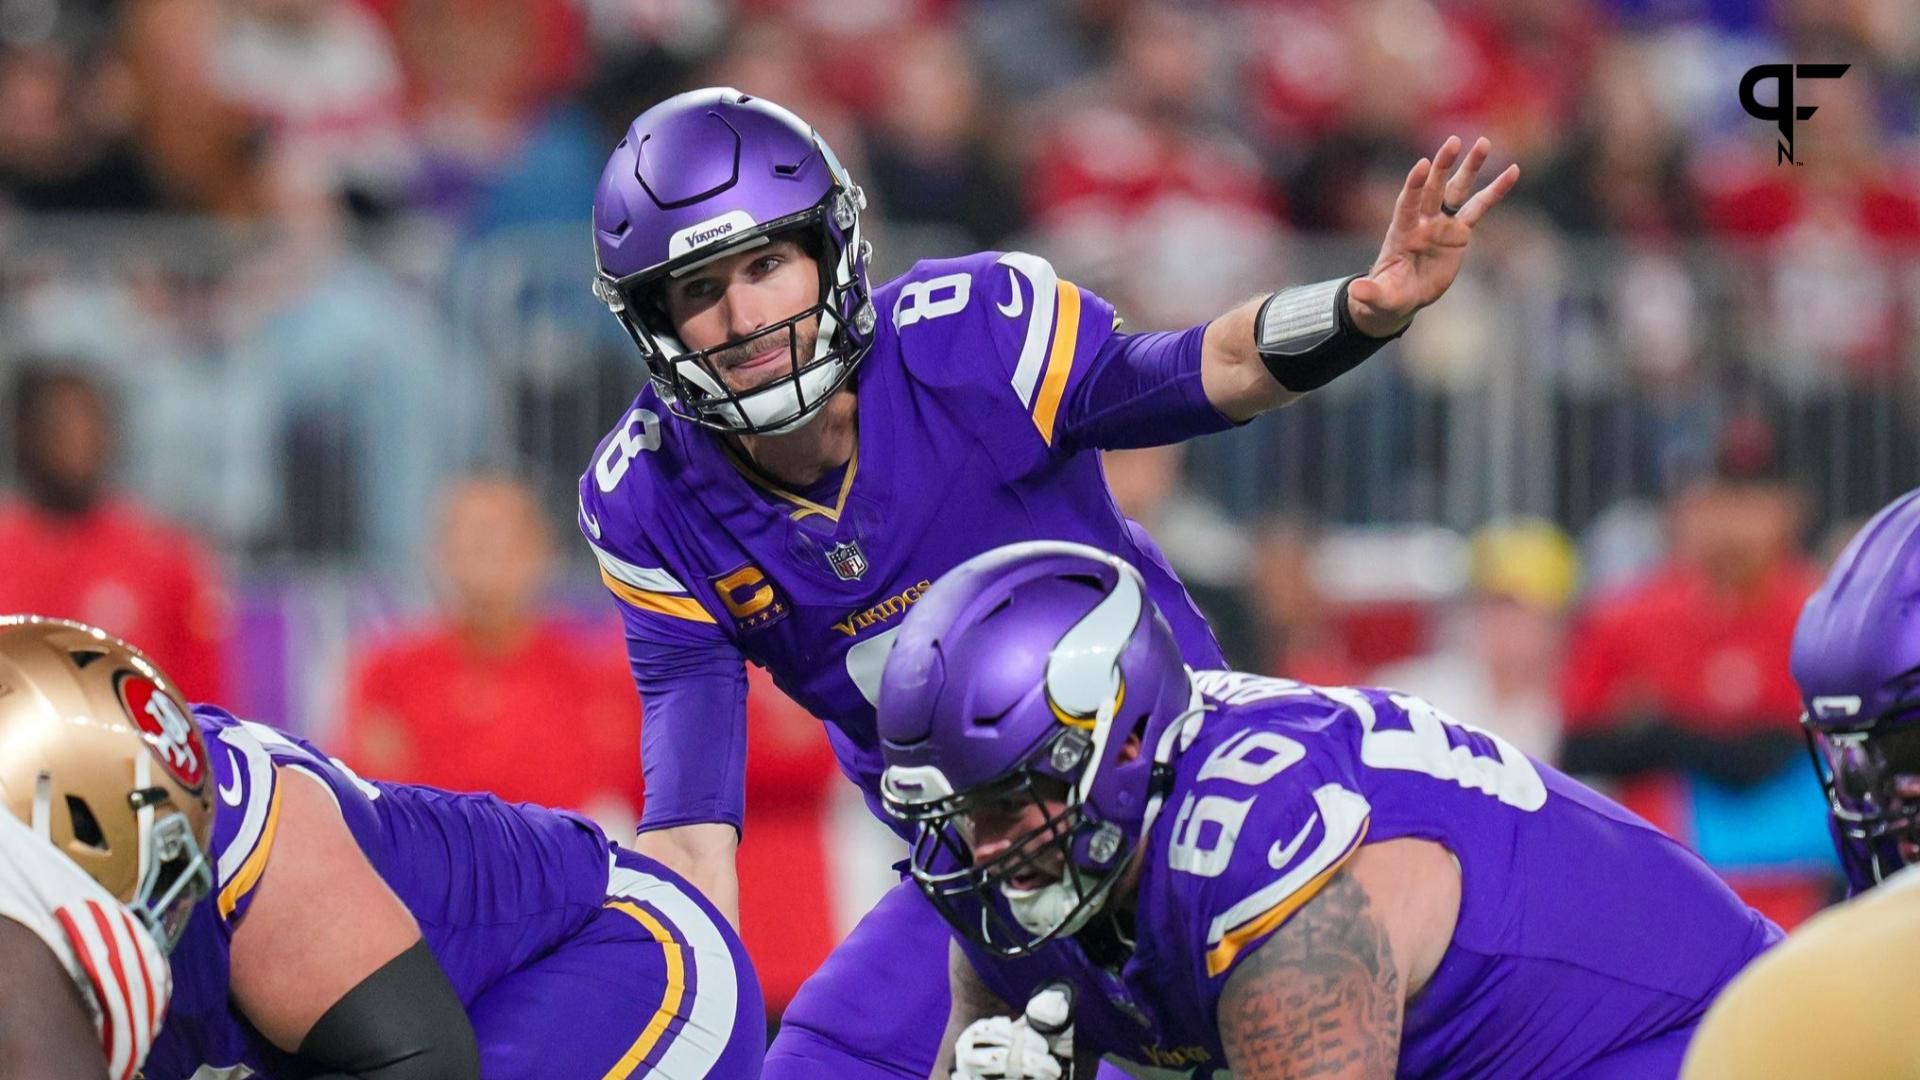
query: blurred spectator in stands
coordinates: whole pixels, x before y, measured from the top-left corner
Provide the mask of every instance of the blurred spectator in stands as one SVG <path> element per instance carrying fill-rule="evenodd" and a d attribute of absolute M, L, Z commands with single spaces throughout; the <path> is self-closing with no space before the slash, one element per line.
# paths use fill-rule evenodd
<path fill-rule="evenodd" d="M 1189 325 L 1263 287 L 1275 274 L 1282 236 L 1279 207 L 1256 154 L 1232 129 L 1238 103 L 1230 92 L 1230 71 L 1213 61 L 1226 39 L 1227 25 L 1190 8 L 1157 1 L 1127 5 L 1118 16 L 1112 61 L 1033 111 L 1023 175 L 1024 196 L 1038 235 L 1030 242 L 1064 274 L 1124 298 L 1121 313 L 1136 330 Z"/>
<path fill-rule="evenodd" d="M 982 110 L 980 83 L 963 43 L 946 28 L 928 27 L 906 32 L 880 55 L 885 84 L 869 139 L 872 149 L 864 183 L 879 213 L 894 225 L 946 227 L 955 234 L 928 245 L 970 250 L 991 247 L 1021 226 L 1018 195 L 999 156 L 1006 150 L 989 137 L 988 121 Z"/>
<path fill-rule="evenodd" d="M 79 619 L 142 644 L 194 700 L 224 700 L 227 694 L 223 655 L 229 643 L 228 604 L 223 585 L 197 541 L 111 489 L 109 477 L 118 426 L 103 388 L 69 364 L 34 360 L 18 365 L 10 387 L 15 467 L 22 491 L 0 507 L 0 612 Z"/>
<path fill-rule="evenodd" d="M 1787 650 L 1801 604 L 1817 583 L 1817 569 L 1798 552 L 1803 497 L 1786 479 L 1769 432 L 1757 417 L 1741 417 L 1727 423 L 1710 475 L 1684 486 L 1671 508 L 1671 555 L 1648 577 L 1595 599 L 1582 616 L 1571 647 L 1564 698 L 1568 727 L 1564 756 L 1568 770 L 1611 777 L 1677 769 L 1693 771 L 1738 788 L 1770 780 L 1784 768 L 1802 766 L 1798 696 L 1786 670 Z"/>
<path fill-rule="evenodd" d="M 1557 761 L 1562 723 L 1558 695 L 1563 653 L 1565 615 L 1578 583 L 1579 564 L 1571 540 L 1553 524 L 1533 518 L 1483 526 L 1470 543 L 1469 595 L 1440 631 L 1440 647 L 1431 653 L 1378 669 L 1368 681 L 1420 695 L 1456 718 L 1498 734 L 1528 754 L 1545 761 Z"/>
<path fill-rule="evenodd" d="M 445 493 L 440 512 L 434 576 L 441 592 L 441 614 L 408 636 L 369 647 L 356 662 L 343 741 L 348 762 L 374 776 L 459 790 L 491 790 L 506 798 L 575 809 L 597 818 L 615 839 L 629 836 L 642 799 L 637 754 L 641 706 L 631 687 L 621 650 L 604 648 L 605 636 L 578 633 L 549 615 L 543 606 L 554 558 L 553 537 L 533 494 L 521 481 L 483 474 L 459 480 Z"/>
<path fill-rule="evenodd" d="M 124 67 L 107 50 L 50 39 L 0 47 L 0 207 L 27 212 L 93 212 L 134 213 L 155 209 L 161 200 L 159 191 L 132 139 L 133 89 Z"/>
<path fill-rule="evenodd" d="M 589 70 L 583 14 L 568 0 L 379 0 L 375 4 L 392 29 L 408 91 L 408 112 L 424 159 L 417 203 L 449 217 L 462 217 L 511 173 L 509 181 L 527 185 L 544 169 L 559 165 L 562 176 L 577 183 L 580 156 L 599 159 L 584 190 L 553 192 L 575 213 L 590 197 L 606 152 L 605 140 L 584 125 L 553 128 L 549 109 L 579 87 Z"/>
<path fill-rule="evenodd" d="M 273 158 L 290 162 L 325 190 L 344 198 L 361 215 L 378 215 L 403 205 L 411 194 L 418 167 L 418 152 L 405 118 L 406 91 L 396 50 L 384 24 L 355 0 L 234 0 L 226 6 L 205 60 L 213 90 L 259 125 Z"/>
<path fill-rule="evenodd" d="M 987 80 L 1014 101 L 1023 103 L 1054 93 L 1088 76 L 1109 59 L 1122 17 L 1134 5 L 1133 0 L 976 0 L 960 7 L 970 45 L 979 58 Z"/>
<path fill-rule="evenodd" d="M 1274 518 L 1261 523 L 1254 541 L 1252 595 L 1257 608 L 1256 616 L 1264 633 L 1264 661 L 1258 671 L 1322 685 L 1350 685 L 1360 681 L 1364 671 L 1351 655 L 1331 604 L 1315 573 L 1315 557 L 1321 537 L 1318 528 L 1298 519 Z"/>
<path fill-rule="evenodd" d="M 265 212 L 264 169 L 269 144 L 265 123 L 242 103 L 230 100 L 219 86 L 213 62 L 227 22 L 221 0 L 127 0 L 120 6 L 119 40 L 133 88 L 135 138 L 171 209 L 234 218 L 254 218 Z"/>
<path fill-rule="evenodd" d="M 1248 596 L 1253 548 L 1243 529 L 1209 498 L 1183 481 L 1184 443 L 1104 453 L 1101 458 L 1111 494 L 1122 513 L 1142 526 L 1179 575 L 1217 637 L 1228 662 L 1238 670 L 1258 670 L 1265 660 L 1260 651 L 1261 634 Z"/>
<path fill-rule="evenodd" d="M 1698 230 L 1698 212 L 1686 174 L 1685 147 L 1659 96 L 1660 54 L 1643 42 L 1627 39 L 1608 42 L 1579 102 L 1576 122 L 1544 165 L 1539 183 L 1529 185 L 1521 197 L 1542 207 L 1555 225 L 1567 233 L 1670 242 Z"/>
<path fill-rule="evenodd" d="M 1497 4 L 1436 4 L 1421 0 L 1363 0 L 1353 3 L 1253 3 L 1241 3 L 1235 52 L 1244 58 L 1243 101 L 1270 154 L 1270 171 L 1284 179 L 1291 221 L 1306 228 L 1374 232 L 1380 206 L 1391 206 L 1408 166 L 1446 134 L 1488 135 L 1502 158 L 1536 161 L 1583 91 L 1588 54 L 1597 39 L 1586 5 L 1522 1 Z"/>
<path fill-rule="evenodd" d="M 254 442 L 255 492 L 287 530 L 282 540 L 301 553 L 351 553 L 396 567 L 412 566 L 421 557 L 428 525 L 426 513 L 449 469 L 476 440 L 477 397 L 490 389 L 484 381 L 453 367 L 450 332 L 426 289 L 400 278 L 349 239 L 346 199 L 320 174 L 308 173 L 297 158 L 276 158 L 268 190 L 277 227 L 273 239 L 236 267 L 226 279 L 221 311 L 237 405 L 229 422 L 246 428 Z"/>
<path fill-rule="evenodd" d="M 1823 897 L 1831 853 L 1825 834 L 1821 792 L 1805 762 L 1798 694 L 1786 668 L 1790 641 L 1803 602 L 1818 582 L 1818 570 L 1798 550 L 1803 497 L 1787 478 L 1765 421 L 1747 414 L 1726 423 L 1709 474 L 1681 488 L 1671 507 L 1669 559 L 1648 577 L 1592 600 L 1570 640 L 1563 692 L 1566 726 L 1562 762 L 1567 771 L 1614 782 L 1627 805 L 1695 846 L 1709 863 L 1740 886 L 1743 873 L 1786 874 L 1794 883 L 1789 897 L 1768 909 L 1791 921 Z"/>

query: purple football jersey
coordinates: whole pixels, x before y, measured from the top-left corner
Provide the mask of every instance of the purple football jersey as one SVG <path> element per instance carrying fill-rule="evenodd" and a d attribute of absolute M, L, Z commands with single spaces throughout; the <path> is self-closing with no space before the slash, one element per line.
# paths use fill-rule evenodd
<path fill-rule="evenodd" d="M 1219 646 L 1165 560 L 1142 530 L 1119 513 L 1109 496 L 1095 449 L 1169 443 L 1232 425 L 1207 402 L 1198 371 L 1202 327 L 1170 334 L 1117 334 L 1112 306 L 1057 276 L 1044 260 L 1023 253 L 987 253 L 924 263 L 874 292 L 880 325 L 850 388 L 859 401 L 857 451 L 843 473 L 810 492 L 786 492 L 749 468 L 720 436 L 669 416 L 650 385 L 600 447 L 580 486 L 580 525 L 623 612 L 636 682 L 648 704 L 644 731 L 648 829 L 710 820 L 739 825 L 745 740 L 742 657 L 766 668 L 784 691 L 823 721 L 844 770 L 873 797 L 881 770 L 873 705 L 885 656 L 905 613 L 941 574 L 967 558 L 1008 542 L 1045 538 L 1074 540 L 1115 552 L 1136 566 L 1195 666 L 1219 665 Z"/>
<path fill-rule="evenodd" d="M 1646 822 L 1492 735 L 1451 719 L 1420 699 L 1387 690 L 1319 687 L 1240 673 L 1208 670 L 1197 677 L 1212 709 L 1183 734 L 1173 787 L 1146 837 L 1135 917 L 1136 948 L 1117 972 L 1091 963 L 1076 941 L 1054 945 L 1052 967 L 1078 984 L 1075 1035 L 1142 1077 L 1226 1076 L 1218 1019 L 1219 995 L 1238 964 L 1290 918 L 1363 844 L 1410 836 L 1443 844 L 1459 861 L 1463 887 L 1456 930 L 1438 970 L 1405 1010 L 1398 1074 L 1403 1077 L 1564 1077 L 1649 1043 L 1662 1043 L 1676 1070 L 1685 1034 L 1732 975 L 1781 936 L 1779 929 L 1737 898 L 1693 853 Z M 1007 977 L 1012 969 L 975 955 L 975 966 L 1007 1001 L 1025 1001 L 1036 985 Z"/>
<path fill-rule="evenodd" d="M 224 1068 L 239 1065 L 270 1076 L 283 1072 L 289 1063 L 228 1001 L 231 935 L 247 913 L 274 842 L 283 770 L 297 770 L 325 783 L 368 861 L 413 914 L 435 956 L 466 1004 L 503 977 L 553 949 L 599 913 L 609 891 L 609 844 L 595 824 L 574 815 L 476 794 L 455 794 L 432 788 L 364 781 L 309 743 L 203 705 L 193 712 L 204 733 L 219 800 L 210 854 L 216 866 L 214 891 L 199 903 L 171 960 L 176 988 L 168 1018 L 144 1072 L 156 1080 L 191 1077 L 203 1065 Z"/>

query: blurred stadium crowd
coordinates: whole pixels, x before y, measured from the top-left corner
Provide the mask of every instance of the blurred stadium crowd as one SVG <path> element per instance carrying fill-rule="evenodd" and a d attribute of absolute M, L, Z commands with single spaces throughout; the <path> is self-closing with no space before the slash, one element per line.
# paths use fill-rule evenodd
<path fill-rule="evenodd" d="M 874 200 L 879 271 L 986 246 L 1040 251 L 1143 329 L 1190 324 L 1253 292 L 1365 266 L 1407 166 L 1449 134 L 1483 135 L 1526 172 L 1450 295 L 1382 359 L 1278 419 L 1193 446 L 1110 456 L 1116 498 L 1162 541 L 1242 666 L 1311 680 L 1397 684 L 1593 778 L 1692 843 L 1775 916 L 1790 922 L 1830 898 L 1827 842 L 1784 662 L 1794 617 L 1835 537 L 1920 476 L 1920 30 L 1907 0 L 1219 0 L 0 0 L 0 392 L 7 394 L 0 608 L 81 618 L 145 644 L 191 693 L 335 740 L 355 767 L 385 777 L 499 791 L 630 822 L 638 806 L 637 703 L 624 673 L 616 621 L 570 533 L 572 479 L 643 377 L 626 340 L 588 293 L 587 207 L 605 154 L 640 108 L 690 85 L 731 84 L 785 104 L 821 128 Z M 759 682 L 742 871 L 745 930 L 776 1008 L 877 888 L 856 848 L 886 843 L 842 789 L 817 724 Z M 1743 113 L 1734 91 L 1748 67 L 1792 60 L 1852 63 L 1844 78 L 1801 91 L 1820 111 L 1796 133 L 1796 166 L 1777 164 L 1774 128 Z"/>

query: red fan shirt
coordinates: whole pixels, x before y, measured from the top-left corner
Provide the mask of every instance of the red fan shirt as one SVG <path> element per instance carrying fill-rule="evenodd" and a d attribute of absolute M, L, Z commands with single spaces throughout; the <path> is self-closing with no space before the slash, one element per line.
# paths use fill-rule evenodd
<path fill-rule="evenodd" d="M 229 604 L 223 584 L 199 543 L 184 531 L 128 501 L 113 500 L 79 517 L 54 516 L 19 500 L 0 507 L 0 613 L 31 614 L 79 620 L 122 637 L 150 655 L 192 701 L 226 699 L 224 655 L 229 633 Z"/>
<path fill-rule="evenodd" d="M 435 626 L 368 651 L 356 666 L 344 741 L 347 761 L 368 776 L 459 791 L 490 791 L 510 800 L 585 811 L 602 795 L 620 798 L 638 809 L 643 795 L 638 760 L 641 704 L 630 683 L 622 652 L 552 621 L 535 624 L 524 639 L 504 653 L 481 650 L 450 626 Z"/>

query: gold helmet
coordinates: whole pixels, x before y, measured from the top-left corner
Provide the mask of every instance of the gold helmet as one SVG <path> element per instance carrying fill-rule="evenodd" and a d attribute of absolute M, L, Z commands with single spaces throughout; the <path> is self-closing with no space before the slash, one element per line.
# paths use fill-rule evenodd
<path fill-rule="evenodd" d="M 137 649 L 101 631 L 78 623 L 31 616 L 0 616 L 0 804 L 64 853 L 143 920 L 165 949 L 172 950 L 195 904 L 211 889 L 212 782 L 204 739 L 174 684 Z"/>

